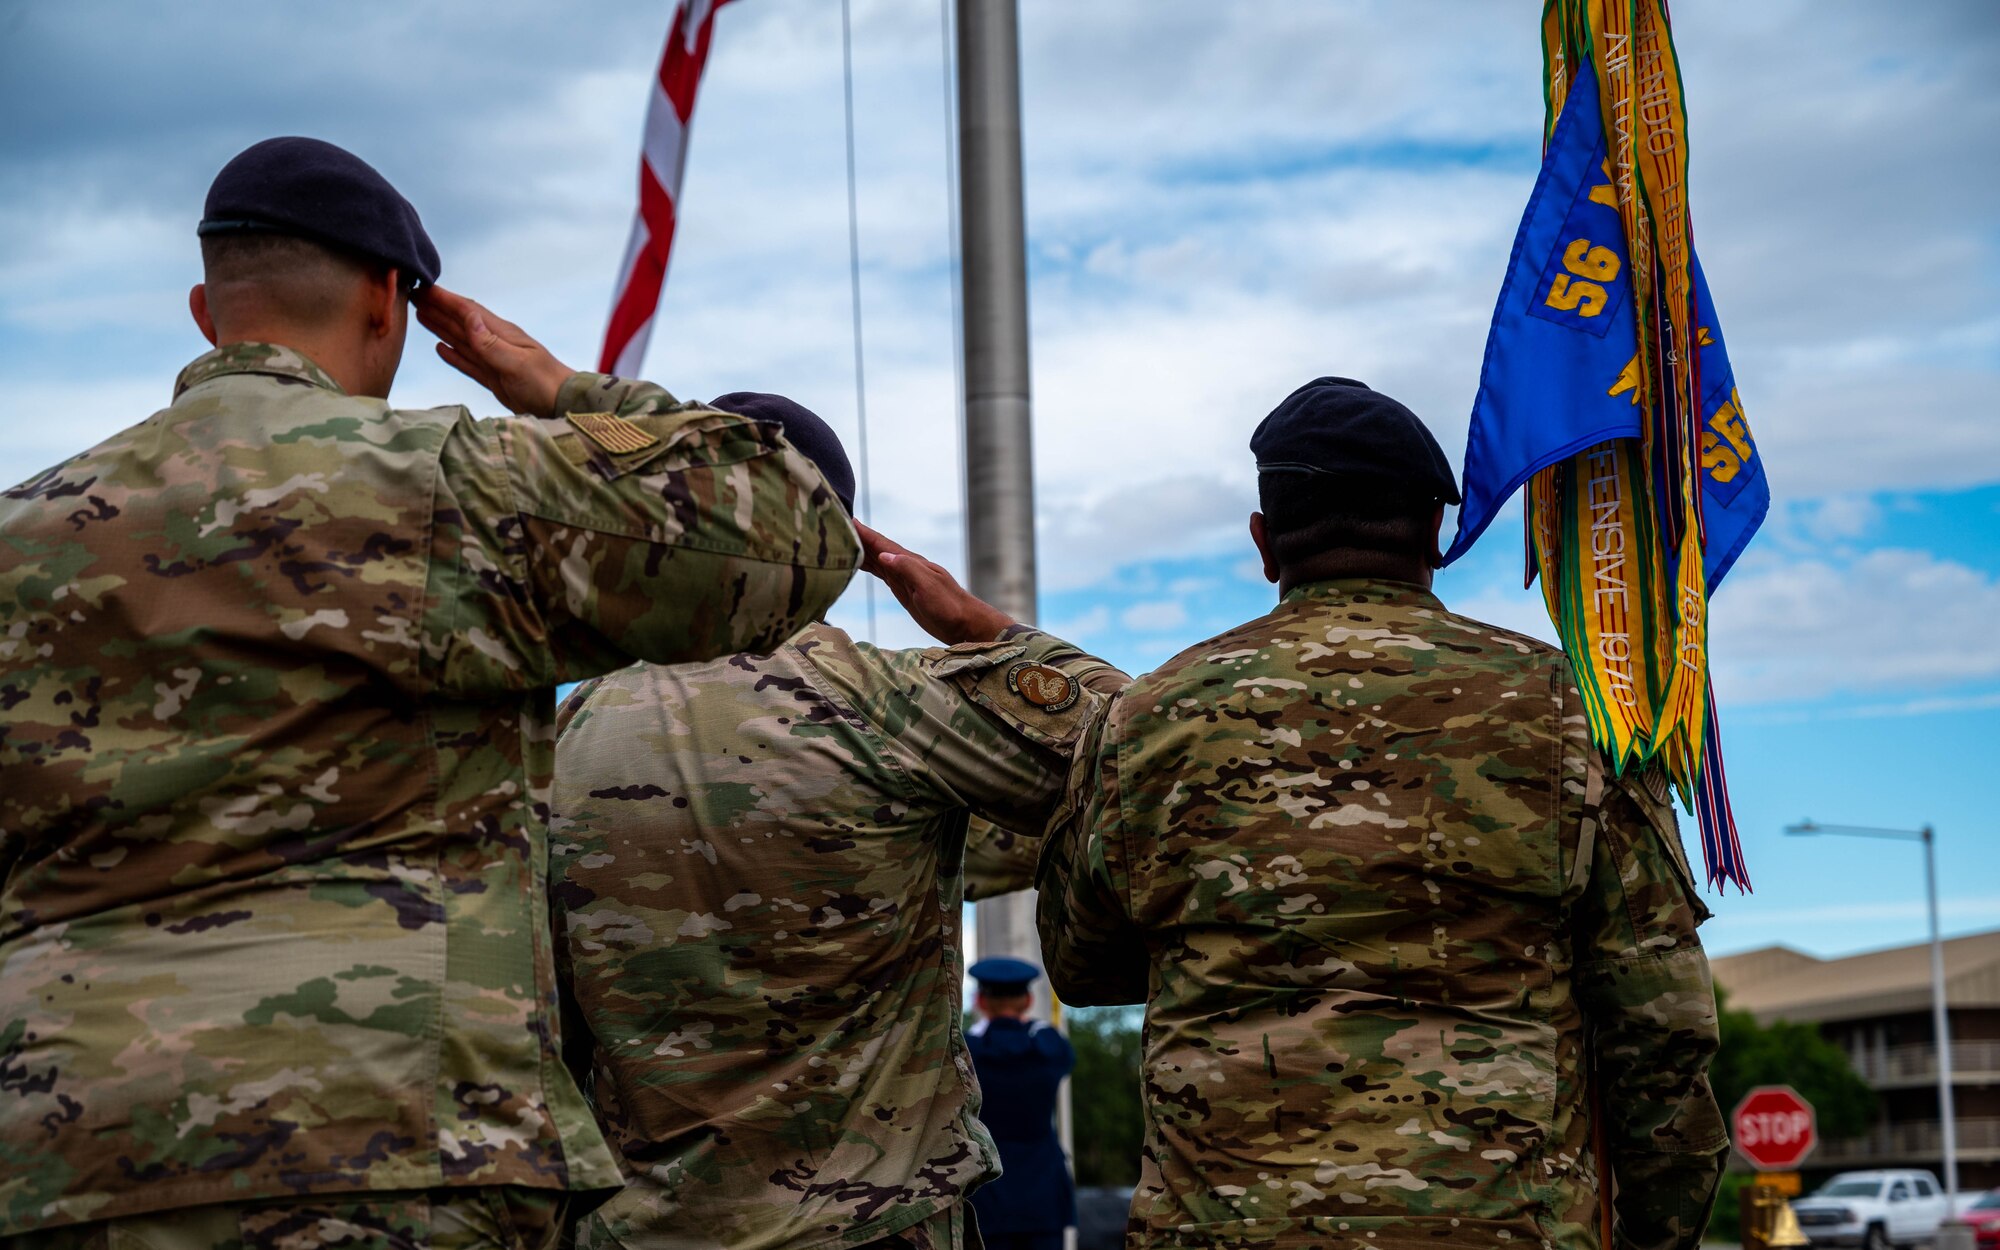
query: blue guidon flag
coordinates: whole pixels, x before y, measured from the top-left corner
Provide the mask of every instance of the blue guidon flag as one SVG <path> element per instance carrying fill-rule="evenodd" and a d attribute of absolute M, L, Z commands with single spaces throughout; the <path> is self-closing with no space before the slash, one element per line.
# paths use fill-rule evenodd
<path fill-rule="evenodd" d="M 1489 336 L 1464 459 L 1463 504 L 1446 564 L 1464 555 L 1509 499 L 1538 471 L 1613 438 L 1640 438 L 1642 418 L 1634 376 L 1637 345 L 1624 242 L 1593 76 L 1577 78 L 1550 142 L 1517 237 Z M 1770 488 L 1746 425 L 1712 297 L 1696 260 L 1697 341 L 1703 397 L 1702 486 L 1706 579 L 1711 594 L 1762 523 L 1770 504 Z M 1566 251 L 1578 239 L 1610 252 L 1619 267 L 1611 283 L 1592 283 L 1566 270 Z"/>
<path fill-rule="evenodd" d="M 1489 335 L 1464 458 L 1463 503 L 1446 564 L 1465 554 L 1514 492 L 1528 485 L 1529 582 L 1541 572 L 1546 602 L 1574 662 L 1595 739 L 1619 769 L 1658 757 L 1699 817 L 1709 881 L 1748 883 L 1728 804 L 1717 723 L 1706 673 L 1706 599 L 1732 567 L 1768 511 L 1770 492 L 1761 457 L 1748 431 L 1711 296 L 1685 234 L 1678 240 L 1692 284 L 1694 369 L 1681 360 L 1665 268 L 1656 252 L 1645 255 L 1651 275 L 1634 275 L 1629 232 L 1659 226 L 1620 198 L 1634 195 L 1630 148 L 1621 184 L 1607 146 L 1607 132 L 1630 134 L 1629 97 L 1605 112 L 1597 71 L 1575 50 L 1552 59 L 1552 108 L 1561 108 L 1516 239 Z M 1698 494 L 1684 493 L 1674 465 L 1698 472 Z M 1605 68 L 1606 82 L 1630 91 L 1629 69 Z M 1682 553 L 1699 550 L 1700 573 L 1683 568 Z M 1677 393 L 1698 397 L 1698 414 L 1688 414 Z M 1683 679 L 1674 672 L 1692 654 L 1695 676 Z M 1677 541 L 1697 521 L 1693 542 Z"/>

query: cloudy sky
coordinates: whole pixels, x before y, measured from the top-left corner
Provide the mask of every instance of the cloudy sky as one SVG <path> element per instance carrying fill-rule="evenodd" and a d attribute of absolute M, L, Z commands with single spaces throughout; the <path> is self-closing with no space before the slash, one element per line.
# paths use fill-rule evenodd
<path fill-rule="evenodd" d="M 1711 900 L 1715 951 L 1783 941 L 1826 954 L 1923 938 L 1921 858 L 1895 844 L 1784 838 L 1790 820 L 1939 827 L 1946 928 L 2000 926 L 2000 820 L 1987 796 L 2000 729 L 2000 39 L 2000 8 L 1974 0 L 1891 7 L 1865 0 L 1679 0 L 1673 8 L 1689 103 L 1696 234 L 1777 500 L 1770 523 L 1714 604 L 1714 648 L 1739 816 L 1757 893 Z M 1242 532 L 1255 492 L 1245 441 L 1257 419 L 1298 382 L 1325 372 L 1354 375 L 1409 402 L 1458 457 L 1496 289 L 1539 160 L 1538 4 L 1022 0 L 1042 620 L 1136 671 L 1269 606 Z M 301 132 L 353 147 L 416 202 L 445 256 L 445 280 L 526 325 L 577 366 L 593 361 L 633 206 L 635 144 L 670 3 L 434 0 L 322 6 L 124 0 L 0 0 L 0 480 L 16 481 L 165 404 L 174 372 L 203 348 L 185 311 L 202 193 L 217 167 L 250 141 Z M 780 389 L 853 431 L 838 12 L 833 0 L 741 0 L 724 10 L 695 122 L 680 237 L 646 373 L 682 395 Z M 875 519 L 910 544 L 961 565 L 944 68 L 938 0 L 854 0 L 861 229 Z M 1456 609 L 1548 636 L 1536 598 L 1520 590 L 1516 507 L 1439 586 Z M 415 342 L 397 399 L 487 406 Z M 881 641 L 917 641 L 883 596 Z M 858 589 L 837 614 L 857 630 L 866 618 Z"/>

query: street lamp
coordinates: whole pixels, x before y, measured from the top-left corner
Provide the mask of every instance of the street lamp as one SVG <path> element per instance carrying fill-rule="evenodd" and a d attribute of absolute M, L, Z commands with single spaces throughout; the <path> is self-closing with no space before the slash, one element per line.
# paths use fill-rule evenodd
<path fill-rule="evenodd" d="M 1937 1047 L 1938 1093 L 1942 1131 L 1943 1165 L 1948 1204 L 1947 1220 L 1957 1218 L 1958 1172 L 1951 1055 L 1943 955 L 1935 869 L 1934 830 L 1929 824 L 1916 831 L 1868 827 L 1818 824 L 1809 819 L 1784 829 L 1791 836 L 1839 835 L 1905 841 L 1920 841 L 1924 846 L 1930 936 L 1933 1021 Z"/>

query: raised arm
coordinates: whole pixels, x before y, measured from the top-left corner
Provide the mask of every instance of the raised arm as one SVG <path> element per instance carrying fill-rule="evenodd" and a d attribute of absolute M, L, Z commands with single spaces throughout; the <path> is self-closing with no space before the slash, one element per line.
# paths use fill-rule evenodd
<path fill-rule="evenodd" d="M 440 355 L 530 417 L 459 423 L 441 455 L 440 525 L 464 529 L 438 536 L 486 600 L 468 609 L 446 685 L 542 685 L 595 675 L 637 659 L 669 663 L 772 648 L 827 611 L 859 563 L 858 539 L 840 504 L 816 468 L 770 425 L 688 404 L 647 383 L 568 371 L 525 333 L 450 292 L 433 289 L 419 314 L 441 337 Z M 473 528 L 481 517 L 503 518 L 488 531 Z"/>
<path fill-rule="evenodd" d="M 978 901 L 1033 889 L 1044 838 L 1017 834 L 982 818 L 975 818 L 968 827 L 964 871 L 966 901 Z"/>

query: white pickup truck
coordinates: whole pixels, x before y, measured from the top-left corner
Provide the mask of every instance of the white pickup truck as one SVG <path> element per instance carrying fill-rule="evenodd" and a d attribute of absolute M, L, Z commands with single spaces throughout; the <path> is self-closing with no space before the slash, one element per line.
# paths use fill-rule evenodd
<path fill-rule="evenodd" d="M 1875 1250 L 1933 1242 L 1946 1215 L 1947 1200 L 1933 1173 L 1920 1170 L 1877 1170 L 1839 1173 L 1811 1195 L 1794 1201 L 1791 1205 L 1803 1232 L 1814 1246 L 1856 1245 Z"/>

